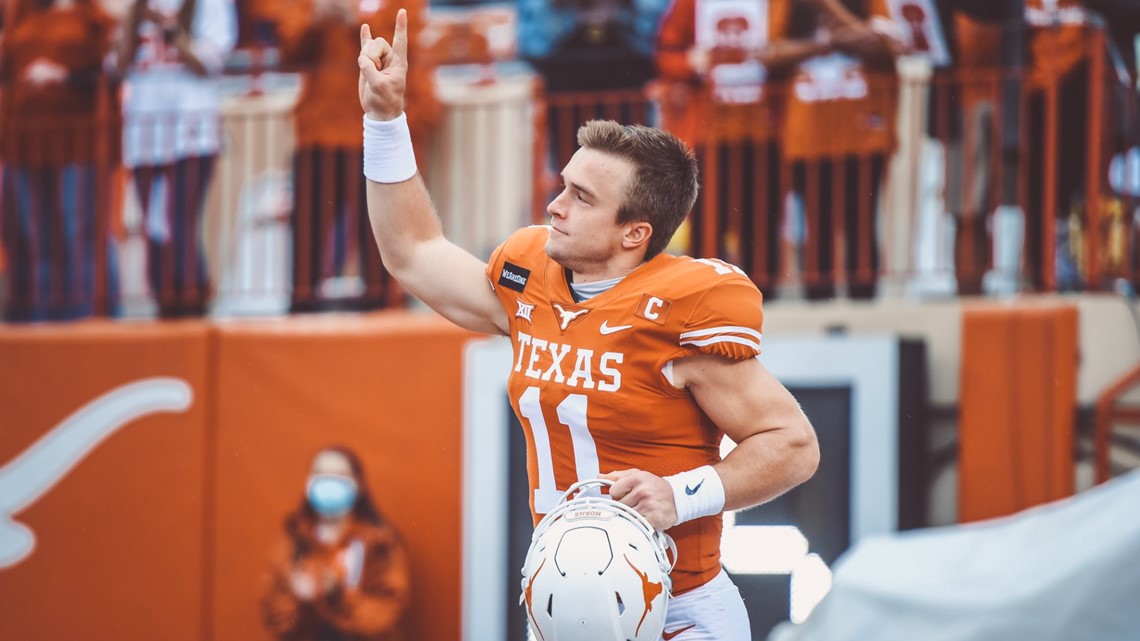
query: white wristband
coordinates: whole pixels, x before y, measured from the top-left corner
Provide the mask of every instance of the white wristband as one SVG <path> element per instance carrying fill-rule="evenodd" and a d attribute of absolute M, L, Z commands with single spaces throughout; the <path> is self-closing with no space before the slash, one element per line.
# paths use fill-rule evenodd
<path fill-rule="evenodd" d="M 417 169 L 410 133 L 407 123 L 406 114 L 401 113 L 399 117 L 388 121 L 379 121 L 364 117 L 363 152 L 363 174 L 370 180 L 380 183 L 397 183 L 405 181 L 416 175 Z"/>
<path fill-rule="evenodd" d="M 722 481 L 715 469 L 708 465 L 702 467 L 663 478 L 672 486 L 678 519 L 677 524 L 702 517 L 720 514 L 724 510 L 725 494 Z"/>

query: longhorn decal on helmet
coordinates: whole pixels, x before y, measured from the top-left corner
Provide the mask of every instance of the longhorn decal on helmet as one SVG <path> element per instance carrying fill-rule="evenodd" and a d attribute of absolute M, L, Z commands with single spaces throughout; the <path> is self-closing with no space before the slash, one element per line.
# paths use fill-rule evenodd
<path fill-rule="evenodd" d="M 524 590 L 524 595 L 529 616 L 531 621 L 534 621 L 533 608 L 533 578 L 537 577 L 545 564 L 546 559 L 543 559 L 543 561 L 535 571 L 531 582 L 527 584 Z M 544 641 L 545 639 L 541 629 L 536 626 L 536 630 L 540 638 Z"/>
<path fill-rule="evenodd" d="M 634 509 L 608 497 L 582 491 L 588 487 L 613 485 L 607 480 L 595 479 L 577 483 L 564 493 L 551 511 L 542 518 L 535 529 L 522 571 L 520 603 L 525 602 L 527 615 L 533 632 L 544 641 L 659 641 L 663 631 L 671 585 L 670 573 L 677 558 L 676 545 L 668 535 L 654 528 Z M 641 613 L 633 604 L 644 603 Z M 551 560 L 552 571 L 543 571 Z"/>
<path fill-rule="evenodd" d="M 633 570 L 642 579 L 642 586 L 645 608 L 635 633 L 639 635 L 641 626 L 644 622 L 646 616 L 652 611 L 654 599 L 663 592 L 664 587 L 662 583 L 651 582 L 648 577 L 648 573 L 639 571 L 626 554 L 625 560 Z"/>

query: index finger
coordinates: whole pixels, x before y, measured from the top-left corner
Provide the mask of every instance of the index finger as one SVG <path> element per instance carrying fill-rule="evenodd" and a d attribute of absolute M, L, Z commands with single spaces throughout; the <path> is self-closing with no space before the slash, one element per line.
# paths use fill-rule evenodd
<path fill-rule="evenodd" d="M 395 63 L 402 63 L 406 64 L 407 58 L 408 37 L 407 34 L 407 13 L 405 9 L 401 8 L 397 13 L 396 24 L 392 42 L 392 49 Z"/>
<path fill-rule="evenodd" d="M 601 475 L 600 478 L 612 481 L 614 483 L 608 490 L 608 494 L 614 499 L 621 501 L 633 490 L 636 485 L 636 474 L 638 470 L 634 469 L 616 471 Z"/>
<path fill-rule="evenodd" d="M 362 48 L 372 40 L 372 34 L 371 36 L 370 26 L 366 23 L 361 24 L 360 36 L 361 46 Z"/>

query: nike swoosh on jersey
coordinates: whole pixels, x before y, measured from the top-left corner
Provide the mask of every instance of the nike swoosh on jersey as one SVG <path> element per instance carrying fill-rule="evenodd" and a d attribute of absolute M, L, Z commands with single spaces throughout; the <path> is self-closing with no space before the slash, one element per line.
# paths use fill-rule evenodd
<path fill-rule="evenodd" d="M 691 624 L 687 626 L 671 632 L 667 631 L 663 632 L 662 636 L 665 641 L 669 641 L 678 635 L 686 631 L 695 627 L 695 624 Z"/>
<path fill-rule="evenodd" d="M 699 483 L 694 487 L 690 487 L 686 484 L 685 490 L 686 494 L 691 496 L 696 494 L 700 489 L 705 481 L 703 478 L 700 483 Z"/>
<path fill-rule="evenodd" d="M 603 335 L 607 335 L 622 331 L 634 327 L 631 325 L 609 326 L 608 325 L 607 321 L 603 321 L 603 322 L 600 328 L 600 333 Z"/>

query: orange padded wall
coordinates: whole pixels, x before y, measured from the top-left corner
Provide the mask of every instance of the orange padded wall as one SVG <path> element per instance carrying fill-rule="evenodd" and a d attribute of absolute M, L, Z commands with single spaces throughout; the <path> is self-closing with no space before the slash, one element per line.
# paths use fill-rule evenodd
<path fill-rule="evenodd" d="M 1074 491 L 1074 424 L 1076 407 L 1078 352 L 1078 312 L 1075 306 L 1051 304 L 1009 306 L 985 306 L 965 310 L 963 321 L 959 435 L 958 521 L 966 522 L 1007 515 L 1028 507 L 1071 495 Z"/>
<path fill-rule="evenodd" d="M 462 435 L 462 344 L 471 337 L 437 317 L 396 313 L 366 316 L 323 316 L 220 326 L 217 354 L 217 459 L 210 476 L 216 479 L 216 520 L 213 524 L 212 619 L 213 641 L 269 641 L 258 611 L 267 551 L 282 531 L 283 517 L 301 501 L 311 458 L 320 447 L 332 444 L 348 445 L 361 455 L 377 507 L 401 530 L 413 561 L 413 607 L 408 619 L 409 640 L 459 639 L 460 635 L 462 520 L 461 487 Z"/>
<path fill-rule="evenodd" d="M 39 495 L 14 514 L 0 513 L 0 528 L 10 516 L 35 534 L 35 545 L 30 555 L 0 570 L 0 637 L 7 641 L 50 641 L 60 639 L 198 641 L 202 639 L 204 514 L 211 506 L 204 502 L 204 460 L 209 400 L 206 387 L 209 328 L 205 323 L 123 324 L 94 322 L 27 328 L 0 327 L 0 486 L 0 505 L 9 507 L 17 493 Z M 124 386 L 157 377 L 182 380 L 192 392 L 189 408 L 178 411 L 148 412 L 135 420 L 116 420 L 148 401 Z M 100 398 L 103 410 L 78 421 L 65 422 L 70 415 Z M 13 538 L 0 536 L 9 547 Z M 46 473 L 38 479 L 28 471 Z"/>
<path fill-rule="evenodd" d="M 325 444 L 347 444 L 362 456 L 378 506 L 403 534 L 413 562 L 413 605 L 406 622 L 409 641 L 460 638 L 462 550 L 462 347 L 471 336 L 435 316 L 395 312 L 344 316 L 329 315 L 254 322 L 117 323 L 97 321 L 27 328 L 0 326 L 0 565 L 0 632 L 2 641 L 158 641 L 270 641 L 259 612 L 266 557 L 287 513 L 300 502 L 311 456 Z M 36 456 L 65 456 L 59 445 L 74 445 L 109 421 L 99 414 L 75 424 L 83 429 L 33 448 L 46 433 L 56 434 L 69 415 L 122 386 L 157 377 L 182 380 L 194 396 L 187 410 L 146 414 L 99 439 L 35 501 L 16 501 L 10 487 L 14 471 L 23 489 L 31 486 L 27 470 L 43 470 Z M 25 526 L 35 534 L 35 548 L 17 562 L 6 563 Z"/>

